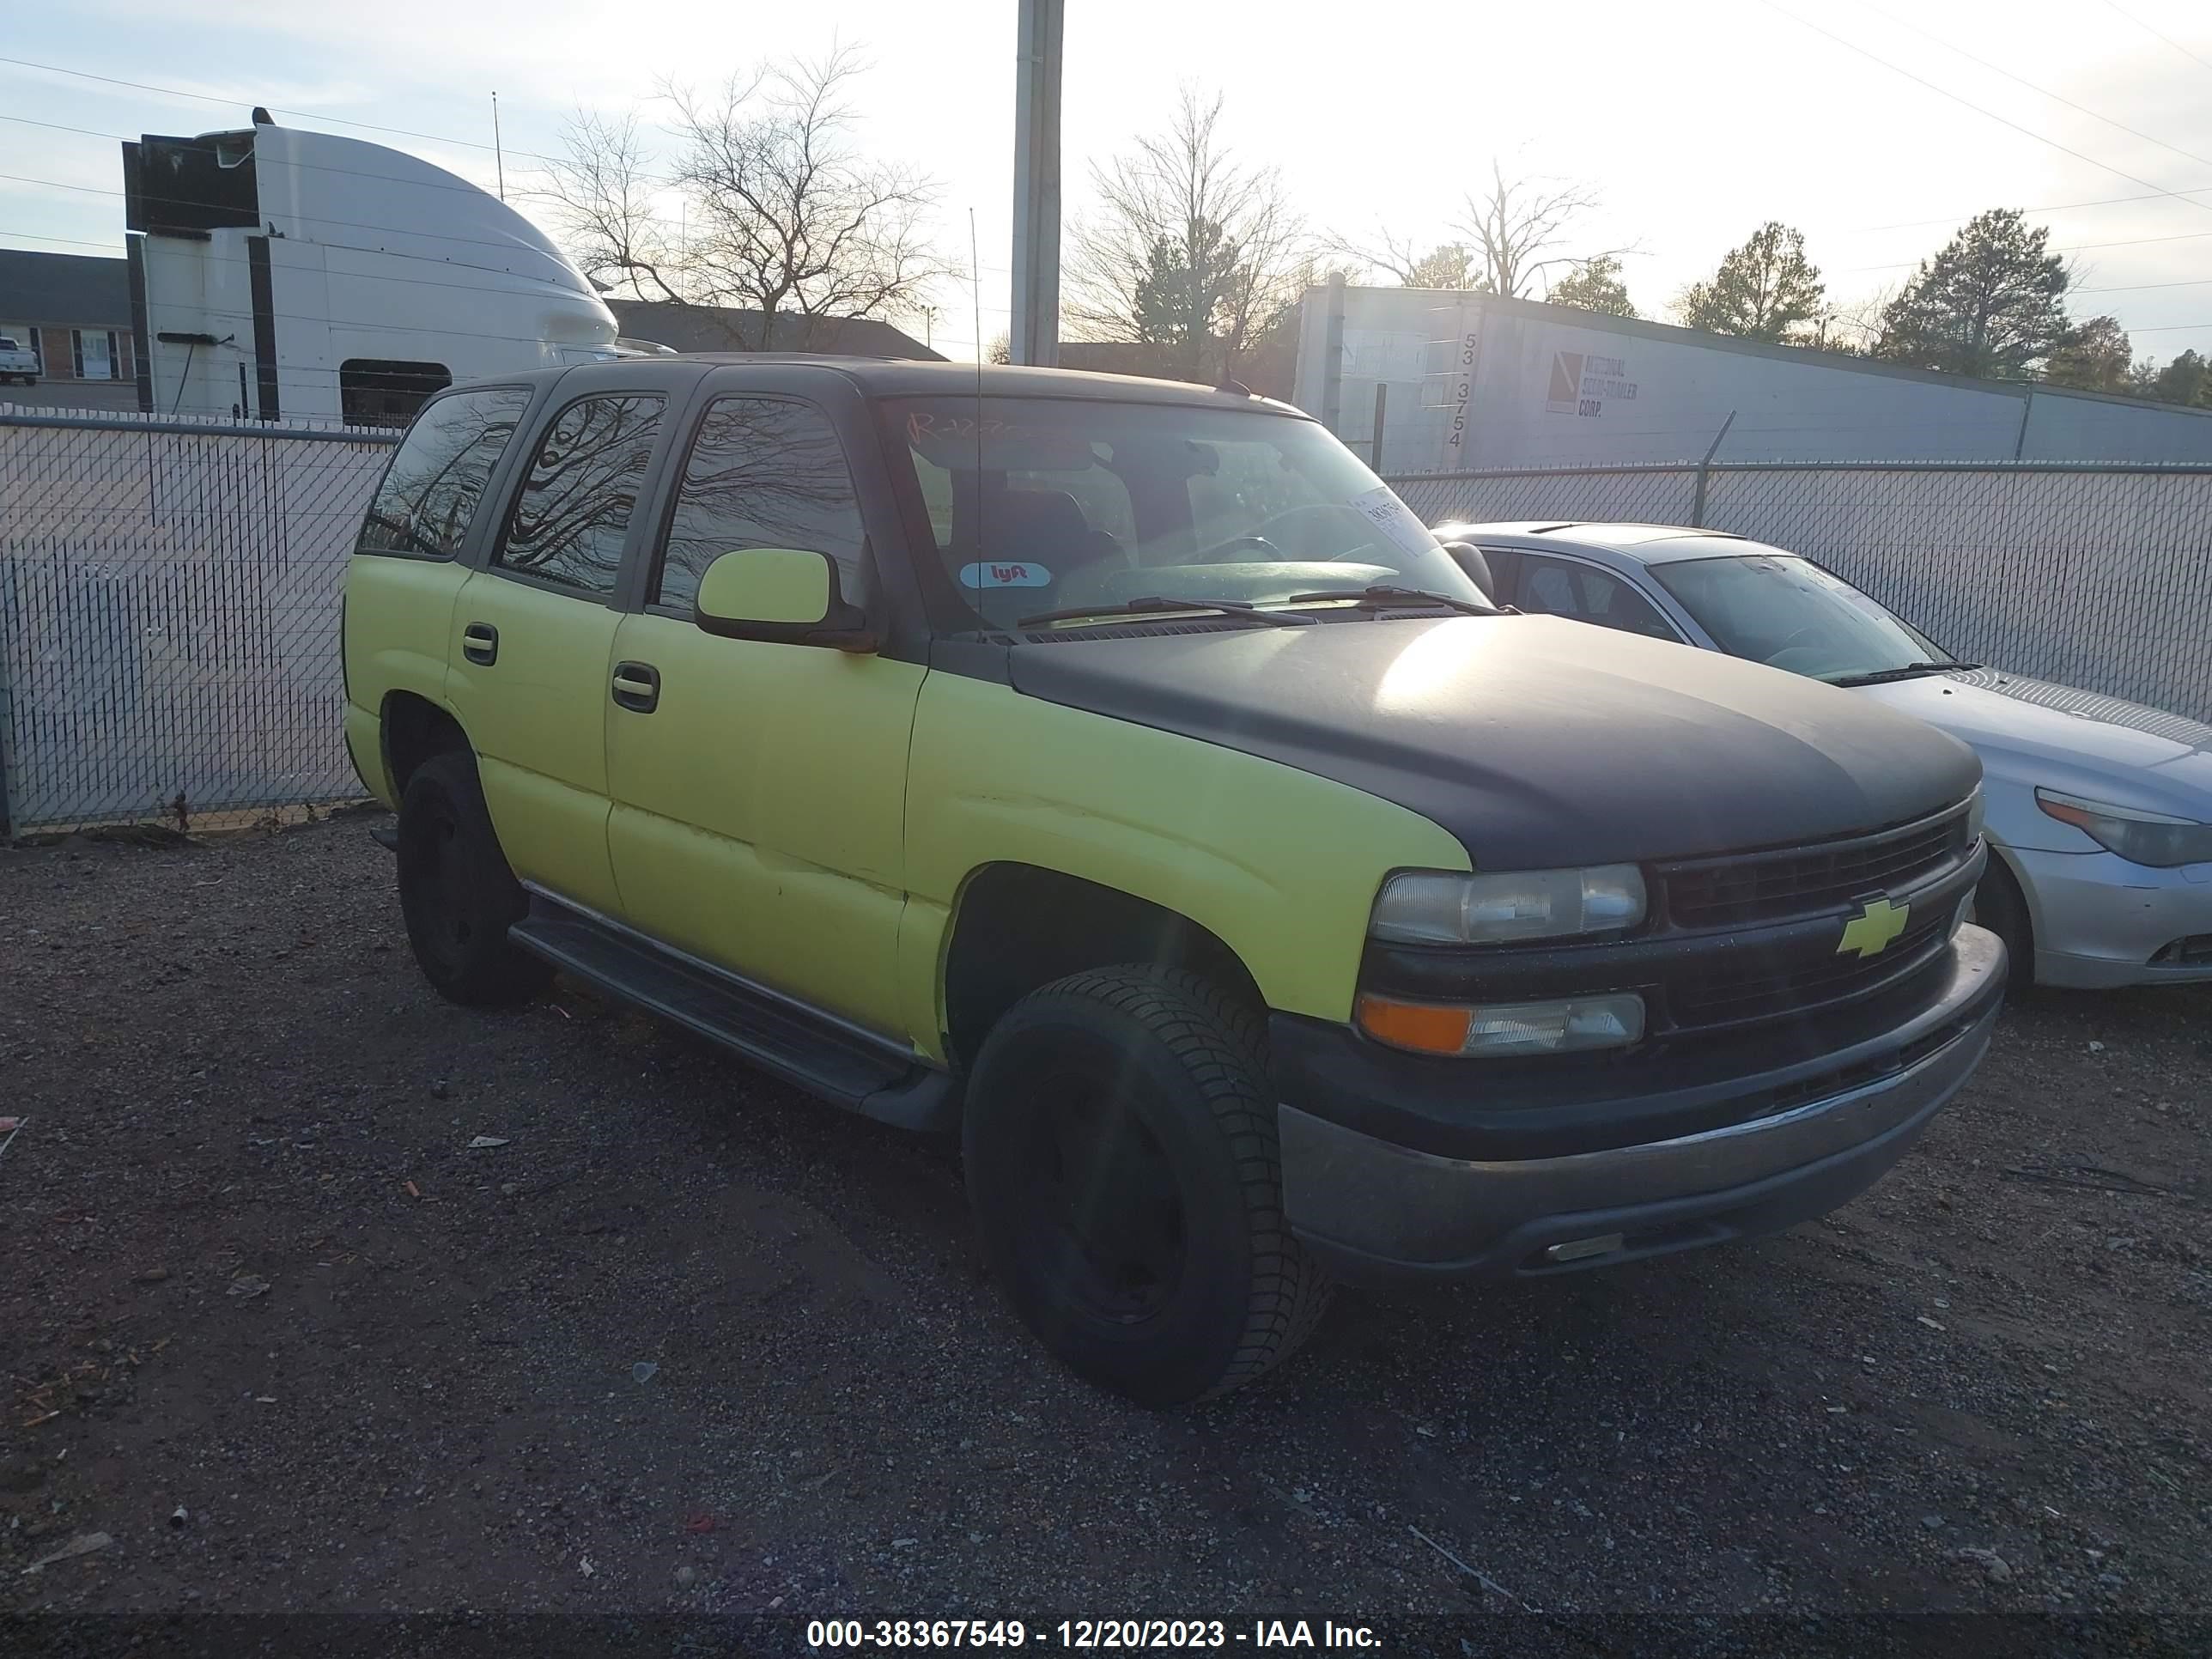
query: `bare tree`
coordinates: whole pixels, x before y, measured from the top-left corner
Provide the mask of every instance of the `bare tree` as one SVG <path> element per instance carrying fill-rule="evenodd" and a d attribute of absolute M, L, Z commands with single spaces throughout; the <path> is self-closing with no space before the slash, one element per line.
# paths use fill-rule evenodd
<path fill-rule="evenodd" d="M 1064 276 L 1063 313 L 1072 331 L 1090 339 L 1135 342 L 1159 346 L 1170 370 L 1194 380 L 1226 371 L 1297 296 L 1308 270 L 1304 222 L 1291 205 L 1276 169 L 1241 165 L 1218 131 L 1223 100 L 1186 86 L 1167 132 L 1139 139 L 1133 149 L 1092 171 L 1100 207 L 1072 228 Z"/>
<path fill-rule="evenodd" d="M 1340 237 L 1328 240 L 1327 251 L 1351 265 L 1361 276 L 1378 270 L 1406 287 L 1480 292 L 1485 280 L 1476 252 L 1464 242 L 1445 242 L 1422 252 L 1423 240 L 1382 230 L 1370 241 L 1362 242 Z"/>
<path fill-rule="evenodd" d="M 897 315 L 911 310 L 945 267 L 930 246 L 925 222 L 937 191 L 930 179 L 901 164 L 871 161 L 854 146 L 850 84 L 866 68 L 853 46 L 835 46 L 823 58 L 762 64 L 707 95 L 671 84 L 662 93 L 674 109 L 678 149 L 669 177 L 656 179 L 635 120 L 579 114 L 562 133 L 567 156 L 550 167 L 550 191 L 572 249 L 586 275 L 641 299 L 757 313 L 741 322 L 721 319 L 735 346 L 758 350 L 777 342 L 775 320 L 781 313 L 813 319 Z M 678 204 L 682 229 L 670 224 L 671 207 Z"/>
<path fill-rule="evenodd" d="M 1595 191 L 1578 183 L 1534 179 L 1509 179 L 1493 157 L 1491 185 L 1484 194 L 1468 194 L 1460 228 L 1478 252 L 1488 291 L 1507 297 L 1527 297 L 1544 281 L 1546 272 L 1563 265 L 1577 270 L 1599 258 L 1619 256 L 1632 250 L 1620 246 L 1573 254 L 1564 251 L 1571 231 L 1599 203 Z"/>
<path fill-rule="evenodd" d="M 635 112 L 615 118 L 580 109 L 561 129 L 563 157 L 548 165 L 546 189 L 569 252 L 586 276 L 614 288 L 627 287 L 635 298 L 682 301 L 678 285 L 692 286 L 683 264 L 681 242 L 664 222 L 650 152 L 640 137 Z"/>
<path fill-rule="evenodd" d="M 1422 252 L 1423 240 L 1382 233 L 1369 243 L 1334 239 L 1330 249 L 1364 266 L 1382 270 L 1407 286 L 1456 289 L 1513 297 L 1536 297 L 1547 285 L 1604 259 L 1634 252 L 1630 246 L 1566 252 L 1580 222 L 1599 204 L 1595 191 L 1577 182 L 1506 177 L 1501 161 L 1492 158 L 1489 187 L 1467 195 L 1452 237 Z"/>
<path fill-rule="evenodd" d="M 1881 334 L 1883 314 L 1896 296 L 1897 286 L 1890 283 L 1854 301 L 1840 304 L 1827 303 L 1813 317 L 1799 343 L 1814 349 L 1852 355 L 1870 356 Z"/>

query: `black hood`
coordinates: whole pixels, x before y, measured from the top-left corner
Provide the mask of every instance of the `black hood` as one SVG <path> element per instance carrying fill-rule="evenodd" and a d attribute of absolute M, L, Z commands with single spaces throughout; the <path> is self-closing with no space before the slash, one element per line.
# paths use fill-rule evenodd
<path fill-rule="evenodd" d="M 1199 738 L 1299 768 L 1403 805 L 1457 836 L 1478 868 L 1510 869 L 1670 859 L 1814 842 L 1911 820 L 1959 802 L 1979 779 L 1980 763 L 1966 745 L 1867 697 L 1729 657 L 1548 617 L 1331 621 L 1304 628 L 1023 643 L 1011 650 L 1011 682 L 1023 694 Z"/>

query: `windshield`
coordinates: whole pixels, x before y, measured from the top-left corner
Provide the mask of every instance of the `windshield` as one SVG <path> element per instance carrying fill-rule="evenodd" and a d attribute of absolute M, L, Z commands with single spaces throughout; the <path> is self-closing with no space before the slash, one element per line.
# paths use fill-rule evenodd
<path fill-rule="evenodd" d="M 1954 659 L 1946 652 L 1863 592 L 1800 556 L 1775 552 L 1656 563 L 1649 571 L 1729 653 L 1823 680 L 1841 680 Z"/>
<path fill-rule="evenodd" d="M 1409 508 L 1318 423 L 1292 416 L 1116 401 L 983 397 L 899 400 L 890 404 L 926 506 L 943 568 L 967 605 L 993 628 L 1049 611 L 1114 607 L 1152 596 L 1236 605 L 1279 605 L 1296 596 L 1385 586 L 1420 590 L 1483 606 L 1488 603 Z"/>

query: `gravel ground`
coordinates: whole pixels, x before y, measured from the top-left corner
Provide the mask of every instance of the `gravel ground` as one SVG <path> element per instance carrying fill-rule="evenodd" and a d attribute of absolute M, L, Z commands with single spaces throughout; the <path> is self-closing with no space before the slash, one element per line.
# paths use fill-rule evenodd
<path fill-rule="evenodd" d="M 208 1651 L 795 1651 L 819 1617 L 1021 1619 L 1056 1648 L 1062 1619 L 1223 1619 L 1232 1650 L 1278 1619 L 1369 1626 L 1393 1652 L 2202 1652 L 2211 1647 L 2212 989 L 2017 1000 L 1984 1070 L 1905 1165 L 1845 1212 L 1766 1243 L 1534 1285 L 1347 1296 L 1275 1384 L 1198 1411 L 1148 1415 L 1073 1381 L 1028 1342 L 977 1267 L 952 1152 L 823 1108 L 577 988 L 503 1017 L 443 1005 L 416 976 L 400 930 L 388 861 L 355 820 L 202 845 L 83 842 L 0 853 L 0 1110 L 28 1118 L 0 1163 L 7 1411 L 0 1421 L 0 1650 L 198 1644 Z M 26 1572 L 88 1534 L 106 1545 Z"/>

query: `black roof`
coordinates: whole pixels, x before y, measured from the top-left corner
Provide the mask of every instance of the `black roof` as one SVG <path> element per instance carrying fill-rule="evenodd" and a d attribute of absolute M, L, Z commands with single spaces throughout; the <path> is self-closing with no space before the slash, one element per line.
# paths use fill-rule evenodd
<path fill-rule="evenodd" d="M 64 254 L 16 248 L 0 248 L 0 324 L 86 326 L 128 330 L 131 325 L 126 262 L 122 257 Z"/>
<path fill-rule="evenodd" d="M 757 310 L 709 306 L 696 306 L 609 297 L 606 301 L 623 337 L 669 346 L 679 353 L 727 352 L 744 349 L 743 342 L 758 337 L 762 315 Z M 775 318 L 769 348 L 779 352 L 821 352 L 862 356 L 941 361 L 941 356 L 887 322 L 868 318 L 807 317 L 785 312 Z"/>
<path fill-rule="evenodd" d="M 681 353 L 678 358 L 646 358 L 537 371 L 519 380 L 564 374 L 590 380 L 620 376 L 635 367 L 688 361 L 714 367 L 805 365 L 837 372 L 873 397 L 1021 396 L 1240 409 L 1297 415 L 1289 405 L 1272 400 L 1189 383 L 1097 372 L 968 362 L 902 361 L 808 354 Z"/>

